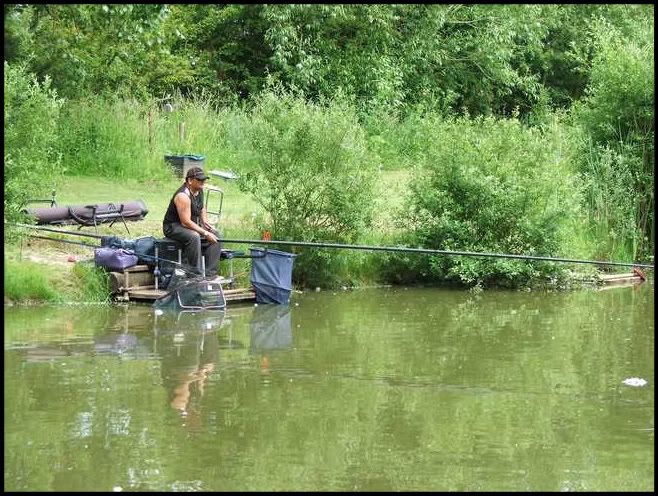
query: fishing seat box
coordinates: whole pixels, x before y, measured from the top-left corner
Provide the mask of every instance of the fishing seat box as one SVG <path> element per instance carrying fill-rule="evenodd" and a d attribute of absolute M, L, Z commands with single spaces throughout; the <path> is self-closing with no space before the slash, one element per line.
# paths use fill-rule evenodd
<path fill-rule="evenodd" d="M 159 269 L 162 274 L 172 274 L 177 264 L 182 262 L 182 245 L 178 241 L 168 238 L 156 239 L 157 258 L 158 258 Z"/>
<path fill-rule="evenodd" d="M 167 238 L 156 239 L 157 257 L 159 260 L 157 261 L 160 275 L 159 284 L 164 290 L 167 286 L 167 279 L 173 274 L 176 267 L 180 264 L 187 265 L 182 259 L 182 244 L 174 239 Z M 220 260 L 229 260 L 229 275 L 228 280 L 230 285 L 234 283 L 233 262 L 233 258 L 241 256 L 241 252 L 237 252 L 233 250 L 225 249 L 221 249 Z"/>

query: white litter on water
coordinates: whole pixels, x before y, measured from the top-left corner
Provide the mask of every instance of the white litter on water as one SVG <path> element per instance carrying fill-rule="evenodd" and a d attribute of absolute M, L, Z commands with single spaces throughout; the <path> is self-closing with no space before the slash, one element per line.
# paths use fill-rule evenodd
<path fill-rule="evenodd" d="M 636 377 L 631 377 L 631 378 L 624 379 L 623 384 L 630 386 L 636 387 L 640 387 L 646 385 L 647 381 L 644 379 Z"/>

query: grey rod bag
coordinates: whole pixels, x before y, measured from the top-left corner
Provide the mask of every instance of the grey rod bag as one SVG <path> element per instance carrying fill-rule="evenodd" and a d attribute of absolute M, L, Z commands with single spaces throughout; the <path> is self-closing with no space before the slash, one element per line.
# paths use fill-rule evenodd
<path fill-rule="evenodd" d="M 77 224 L 85 226 L 90 226 L 103 223 L 112 222 L 122 219 L 132 221 L 142 220 L 147 214 L 148 210 L 144 201 L 139 200 L 120 203 L 109 203 L 81 206 L 72 206 L 29 208 L 24 209 L 23 212 L 28 214 L 35 218 L 38 225 L 58 225 Z"/>

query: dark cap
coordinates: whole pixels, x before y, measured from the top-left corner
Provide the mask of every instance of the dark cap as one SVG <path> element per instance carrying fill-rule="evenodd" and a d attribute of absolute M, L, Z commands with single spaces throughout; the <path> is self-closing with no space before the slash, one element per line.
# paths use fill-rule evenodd
<path fill-rule="evenodd" d="M 186 179 L 189 179 L 194 178 L 200 180 L 206 180 L 209 178 L 208 177 L 205 173 L 202 168 L 198 167 L 192 167 L 187 171 L 186 175 Z"/>

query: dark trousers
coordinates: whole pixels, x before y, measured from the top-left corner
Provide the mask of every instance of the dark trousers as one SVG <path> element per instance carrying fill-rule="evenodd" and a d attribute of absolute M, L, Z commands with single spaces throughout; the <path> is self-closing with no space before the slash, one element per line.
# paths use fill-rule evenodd
<path fill-rule="evenodd" d="M 221 242 L 212 244 L 202 237 L 196 232 L 186 228 L 178 223 L 167 223 L 163 225 L 163 230 L 165 237 L 178 241 L 182 246 L 182 262 L 192 268 L 196 268 L 201 274 L 201 255 L 205 260 L 205 267 L 206 277 L 215 277 L 218 273 L 218 266 L 221 254 Z"/>

